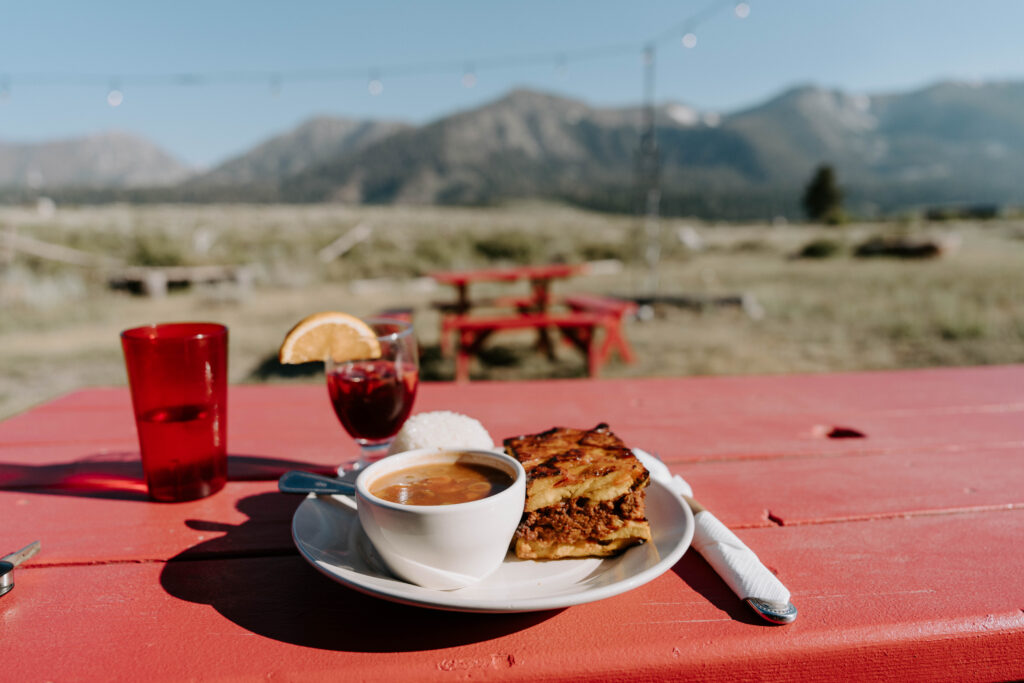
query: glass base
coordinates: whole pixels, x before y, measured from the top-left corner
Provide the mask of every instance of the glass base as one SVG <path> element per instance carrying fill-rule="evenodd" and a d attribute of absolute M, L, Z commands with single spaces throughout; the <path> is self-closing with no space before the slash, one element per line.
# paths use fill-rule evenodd
<path fill-rule="evenodd" d="M 382 459 L 388 455 L 388 450 L 393 439 L 389 439 L 383 442 L 370 443 L 357 439 L 361 449 L 360 457 L 357 460 L 339 465 L 337 469 L 338 475 L 342 476 L 346 473 L 361 470 L 373 463 Z"/>

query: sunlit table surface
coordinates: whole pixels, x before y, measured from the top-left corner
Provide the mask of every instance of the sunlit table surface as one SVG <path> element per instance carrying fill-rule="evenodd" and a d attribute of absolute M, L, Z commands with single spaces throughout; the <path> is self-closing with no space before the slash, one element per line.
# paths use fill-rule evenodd
<path fill-rule="evenodd" d="M 0 651 L 11 680 L 292 679 L 315 680 L 865 680 L 1003 680 L 1024 678 L 1024 366 L 997 367 L 817 375 L 422 385 L 415 410 L 453 409 L 479 418 L 497 439 L 557 426 L 590 427 L 604 420 L 629 444 L 656 453 L 691 483 L 698 498 L 747 543 L 790 589 L 801 616 L 788 627 L 760 623 L 691 548 L 672 569 L 639 588 L 608 599 L 558 610 L 515 614 L 467 614 L 404 606 L 361 594 L 318 573 L 297 552 L 289 529 L 300 498 L 277 493 L 276 476 L 292 467 L 326 470 L 356 455 L 319 385 L 232 386 L 229 393 L 229 484 L 212 498 L 175 505 L 146 501 L 128 393 L 124 387 L 80 390 L 0 422 L 0 555 L 41 540 L 42 551 L 16 571 L 15 590 L 0 598 Z"/>

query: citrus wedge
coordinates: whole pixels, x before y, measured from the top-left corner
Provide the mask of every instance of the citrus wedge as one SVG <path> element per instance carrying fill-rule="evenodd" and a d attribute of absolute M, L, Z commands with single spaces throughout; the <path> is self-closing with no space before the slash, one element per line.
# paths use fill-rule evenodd
<path fill-rule="evenodd" d="M 376 334 L 367 324 L 355 317 L 342 312 L 319 312 L 306 317 L 297 324 L 288 332 L 279 349 L 279 361 L 283 364 L 295 364 L 316 361 L 322 361 L 330 357 L 336 362 L 380 358 L 381 348 Z"/>

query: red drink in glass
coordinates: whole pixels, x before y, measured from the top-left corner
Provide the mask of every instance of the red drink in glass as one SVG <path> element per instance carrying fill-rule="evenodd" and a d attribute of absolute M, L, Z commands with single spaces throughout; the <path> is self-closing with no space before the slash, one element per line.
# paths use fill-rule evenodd
<path fill-rule="evenodd" d="M 216 418 L 215 411 L 204 405 L 183 405 L 158 408 L 139 416 L 137 424 L 141 450 L 144 455 L 145 474 L 150 495 L 155 499 L 165 501 L 194 499 L 207 496 L 223 487 L 227 479 L 225 451 L 220 429 L 214 423 Z"/>
<path fill-rule="evenodd" d="M 412 364 L 381 360 L 349 362 L 336 367 L 327 373 L 328 390 L 336 414 L 347 432 L 354 438 L 368 442 L 377 442 L 393 438 L 407 418 L 413 406 L 418 384 L 418 369 Z"/>
<path fill-rule="evenodd" d="M 411 322 L 384 318 L 364 320 L 377 336 L 380 351 L 371 358 L 336 361 L 329 356 L 325 359 L 325 371 L 329 396 L 336 414 L 345 429 L 356 441 L 360 448 L 359 459 L 339 466 L 339 474 L 362 468 L 387 454 L 389 446 L 411 412 L 417 391 L 419 372 L 418 346 Z"/>
<path fill-rule="evenodd" d="M 159 501 L 181 501 L 205 497 L 223 488 L 227 478 L 226 433 L 227 359 L 227 327 L 211 323 L 175 323 L 149 326 L 127 330 L 121 335 L 140 444 L 143 468 L 150 497 Z"/>

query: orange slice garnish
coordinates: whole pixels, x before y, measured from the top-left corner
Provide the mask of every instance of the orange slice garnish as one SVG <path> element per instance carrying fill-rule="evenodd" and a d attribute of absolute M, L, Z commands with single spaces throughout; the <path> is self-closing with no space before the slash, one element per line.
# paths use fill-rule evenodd
<path fill-rule="evenodd" d="M 351 315 L 341 312 L 319 312 L 306 317 L 297 324 L 288 332 L 279 349 L 279 361 L 283 364 L 294 364 L 332 359 L 336 362 L 380 358 L 381 348 L 375 332 L 363 321 Z"/>

